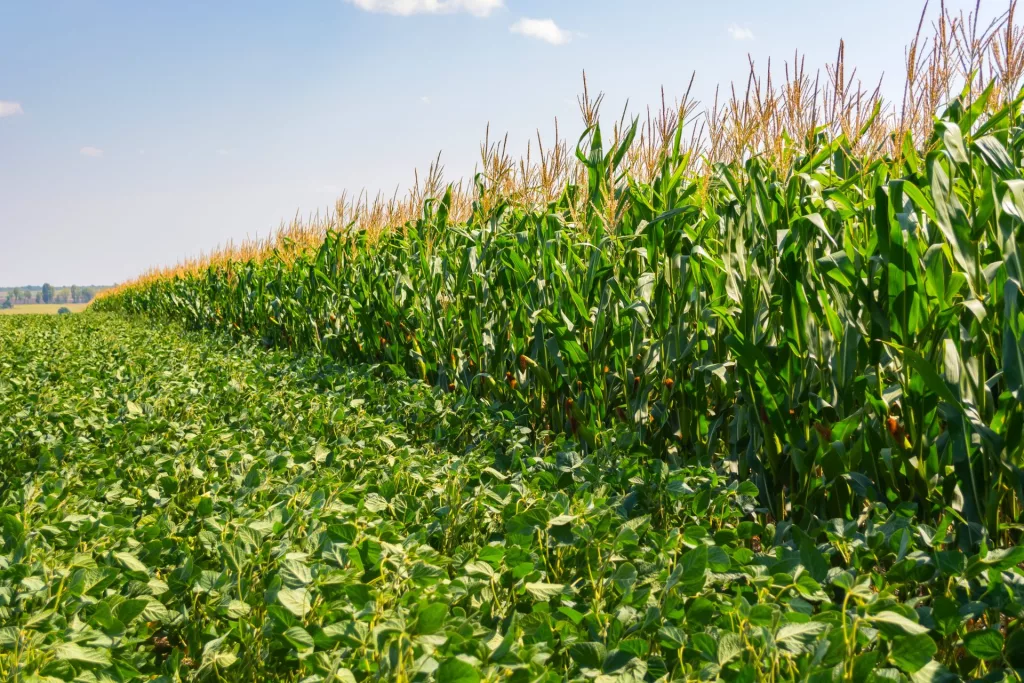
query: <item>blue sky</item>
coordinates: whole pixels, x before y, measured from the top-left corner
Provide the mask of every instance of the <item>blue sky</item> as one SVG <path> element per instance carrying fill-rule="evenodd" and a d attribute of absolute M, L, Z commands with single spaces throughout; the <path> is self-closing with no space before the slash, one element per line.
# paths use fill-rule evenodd
<path fill-rule="evenodd" d="M 341 189 L 392 192 L 411 183 L 414 168 L 423 169 L 441 152 L 449 179 L 471 175 L 488 121 L 494 134 L 508 132 L 514 150 L 521 150 L 537 128 L 549 135 L 556 115 L 564 133 L 579 133 L 575 100 L 585 68 L 592 89 L 607 92 L 606 114 L 618 114 L 627 98 L 636 112 L 657 101 L 662 84 L 670 98 L 682 93 L 694 70 L 696 97 L 708 103 L 717 84 L 746 78 L 748 53 L 758 65 L 783 63 L 798 47 L 815 70 L 834 58 L 840 37 L 846 40 L 847 60 L 867 82 L 885 73 L 888 92 L 900 93 L 904 47 L 916 28 L 921 4 L 907 0 L 841 2 L 723 0 L 715 3 L 680 0 L 167 0 L 5 0 L 0 3 L 0 285 L 122 282 L 152 265 L 166 265 L 245 235 L 266 234 L 287 217 L 329 207 Z M 986 14 L 1002 11 L 1008 3 L 987 1 Z M 973 7 L 974 1 L 951 0 L 953 9 Z"/>

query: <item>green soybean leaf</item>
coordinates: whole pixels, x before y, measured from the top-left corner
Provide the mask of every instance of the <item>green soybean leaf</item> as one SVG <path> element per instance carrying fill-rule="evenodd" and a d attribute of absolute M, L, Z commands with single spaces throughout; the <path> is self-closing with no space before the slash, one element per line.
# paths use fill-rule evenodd
<path fill-rule="evenodd" d="M 82 646 L 75 643 L 63 643 L 58 645 L 53 649 L 54 654 L 57 659 L 71 661 L 83 664 L 104 667 L 111 664 L 110 650 Z"/>
<path fill-rule="evenodd" d="M 434 678 L 437 683 L 477 683 L 481 680 L 479 672 L 475 666 L 457 657 L 453 657 L 443 661 L 434 673 Z"/>
<path fill-rule="evenodd" d="M 295 616 L 300 618 L 304 617 L 310 608 L 311 602 L 311 597 L 307 588 L 282 588 L 277 595 L 277 599 L 285 609 Z"/>
<path fill-rule="evenodd" d="M 920 624 L 905 617 L 896 612 L 890 611 L 883 611 L 877 614 L 868 616 L 867 619 L 873 627 L 877 628 L 891 638 L 902 636 L 915 636 L 928 633 L 928 629 Z"/>
<path fill-rule="evenodd" d="M 920 634 L 912 636 L 898 637 L 894 639 L 889 655 L 891 662 L 907 673 L 913 673 L 921 669 L 931 661 L 938 649 L 933 639 L 927 634 Z"/>
<path fill-rule="evenodd" d="M 536 601 L 546 601 L 561 594 L 565 587 L 561 584 L 537 582 L 524 584 L 526 590 Z"/>
<path fill-rule="evenodd" d="M 968 633 L 964 638 L 964 647 L 971 654 L 981 660 L 986 661 L 995 659 L 1001 656 L 1003 648 L 1004 642 L 1003 636 L 996 630 L 987 629 Z"/>
<path fill-rule="evenodd" d="M 816 649 L 818 639 L 828 628 L 825 623 L 813 622 L 789 624 L 784 626 L 778 630 L 775 636 L 775 643 L 782 650 L 792 655 L 799 655 L 811 653 Z"/>

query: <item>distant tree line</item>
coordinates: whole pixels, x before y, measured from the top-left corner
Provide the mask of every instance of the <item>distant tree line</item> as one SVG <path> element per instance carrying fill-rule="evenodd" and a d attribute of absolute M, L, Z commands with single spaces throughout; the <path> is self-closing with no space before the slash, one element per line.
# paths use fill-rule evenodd
<path fill-rule="evenodd" d="M 15 287 L 4 291 L 0 301 L 0 308 L 10 308 L 19 304 L 62 304 L 71 303 L 78 304 L 90 302 L 98 292 L 106 287 L 84 286 L 73 285 L 69 287 L 54 288 L 50 283 L 45 283 L 40 287 Z"/>

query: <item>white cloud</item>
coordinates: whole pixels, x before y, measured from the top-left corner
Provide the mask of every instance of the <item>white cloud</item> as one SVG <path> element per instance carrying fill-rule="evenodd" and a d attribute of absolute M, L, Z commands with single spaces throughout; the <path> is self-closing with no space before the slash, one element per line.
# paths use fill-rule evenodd
<path fill-rule="evenodd" d="M 511 25 L 510 31 L 529 37 L 547 42 L 554 45 L 564 45 L 572 40 L 572 33 L 561 28 L 551 19 L 538 19 L 524 18 Z"/>
<path fill-rule="evenodd" d="M 0 100 L 0 118 L 21 114 L 25 113 L 20 102 Z"/>
<path fill-rule="evenodd" d="M 365 11 L 403 16 L 408 16 L 416 14 L 447 14 L 465 12 L 478 17 L 485 17 L 495 10 L 504 6 L 503 0 L 345 0 Z"/>
<path fill-rule="evenodd" d="M 432 102 L 429 96 L 421 96 L 419 99 L 422 104 L 428 105 Z"/>
<path fill-rule="evenodd" d="M 749 28 L 741 27 L 738 25 L 734 24 L 728 27 L 728 34 L 735 40 L 740 41 L 751 40 L 754 38 L 754 34 Z"/>
<path fill-rule="evenodd" d="M 98 158 L 103 156 L 103 150 L 99 148 L 92 146 L 84 146 L 79 151 L 81 155 L 87 157 Z"/>

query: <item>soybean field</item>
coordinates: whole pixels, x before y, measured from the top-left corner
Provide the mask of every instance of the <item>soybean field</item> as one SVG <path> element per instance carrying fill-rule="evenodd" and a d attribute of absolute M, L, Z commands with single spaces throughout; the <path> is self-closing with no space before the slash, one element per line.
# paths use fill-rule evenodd
<path fill-rule="evenodd" d="M 933 529 L 880 502 L 866 507 L 857 520 L 827 519 L 808 527 L 762 521 L 756 486 L 706 466 L 671 467 L 624 440 L 585 452 L 569 438 L 536 439 L 509 415 L 392 375 L 384 364 L 338 368 L 323 361 L 98 314 L 57 318 L 28 316 L 0 318 L 0 413 L 2 508 L 0 675 L 21 680 L 624 680 L 706 678 L 790 679 L 910 675 L 942 680 L 956 671 L 1021 667 L 1024 638 L 1015 624 L 1024 549 L 973 551 L 946 529 Z"/>

